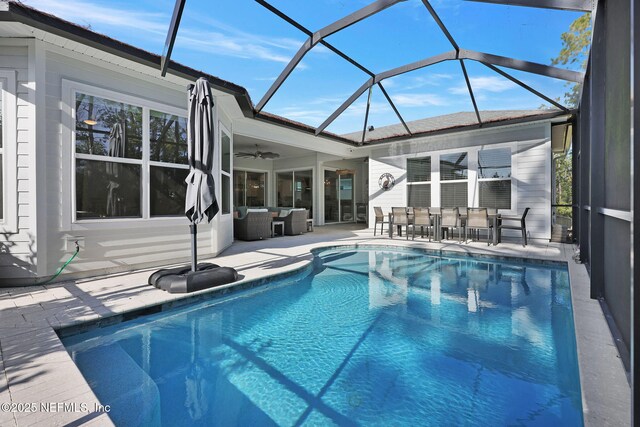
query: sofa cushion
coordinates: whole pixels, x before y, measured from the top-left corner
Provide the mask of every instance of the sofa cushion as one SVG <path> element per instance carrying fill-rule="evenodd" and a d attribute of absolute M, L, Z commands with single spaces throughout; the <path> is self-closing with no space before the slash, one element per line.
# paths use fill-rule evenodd
<path fill-rule="evenodd" d="M 247 208 L 246 211 L 246 213 L 255 212 L 268 212 L 268 209 L 264 208 Z"/>
<path fill-rule="evenodd" d="M 289 215 L 290 211 L 290 209 L 281 209 L 279 213 L 279 217 L 285 217 Z"/>

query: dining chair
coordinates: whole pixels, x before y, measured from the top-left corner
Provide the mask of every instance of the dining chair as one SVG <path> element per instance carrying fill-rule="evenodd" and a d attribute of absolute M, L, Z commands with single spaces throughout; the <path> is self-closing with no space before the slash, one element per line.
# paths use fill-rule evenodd
<path fill-rule="evenodd" d="M 500 230 L 505 229 L 509 229 L 520 230 L 522 234 L 523 242 L 523 246 L 527 246 L 527 235 L 525 219 L 530 209 L 528 206 L 524 211 L 521 217 L 515 216 L 509 216 L 501 215 L 501 223 L 499 227 Z M 518 225 L 504 224 L 504 221 L 518 221 L 521 223 Z"/>
<path fill-rule="evenodd" d="M 490 245 L 493 228 L 490 220 L 488 214 L 487 208 L 467 208 L 467 215 L 465 233 L 465 242 L 468 240 L 467 237 L 469 231 L 477 231 L 487 229 L 487 245 Z"/>
<path fill-rule="evenodd" d="M 457 228 L 458 229 L 459 239 L 460 243 L 462 240 L 462 232 L 465 227 L 465 225 L 462 219 L 458 208 L 441 208 L 441 219 L 440 228 L 449 230 L 450 228 L 452 232 Z"/>
<path fill-rule="evenodd" d="M 427 227 L 427 235 L 431 241 L 430 229 L 434 225 L 430 213 L 429 208 L 414 208 L 413 211 L 414 212 L 413 223 L 414 228 L 416 227 L 420 227 L 421 233 L 421 237 L 424 238 L 424 228 Z"/>
<path fill-rule="evenodd" d="M 413 225 L 409 219 L 409 216 L 405 207 L 392 207 L 393 222 L 391 226 L 399 227 L 400 231 L 405 226 L 406 234 L 406 238 L 408 241 L 409 227 L 413 228 L 413 235 L 412 239 L 416 238 L 415 237 L 415 229 Z"/>
<path fill-rule="evenodd" d="M 384 214 L 381 208 L 382 207 L 374 207 L 375 220 L 374 223 L 374 237 L 376 234 L 377 224 L 380 223 L 381 225 L 381 236 L 383 233 L 383 227 L 385 223 L 389 225 L 389 220 L 384 218 L 386 217 Z"/>

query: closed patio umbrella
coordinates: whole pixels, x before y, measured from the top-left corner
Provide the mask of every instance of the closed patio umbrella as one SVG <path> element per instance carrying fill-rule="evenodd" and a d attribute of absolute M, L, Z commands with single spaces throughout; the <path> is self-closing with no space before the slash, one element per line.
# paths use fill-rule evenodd
<path fill-rule="evenodd" d="M 187 185 L 185 204 L 185 213 L 191 222 L 192 246 L 192 271 L 196 271 L 197 253 L 196 238 L 197 224 L 206 218 L 209 223 L 219 210 L 215 194 L 215 185 L 213 175 L 214 127 L 213 112 L 213 98 L 210 86 L 206 79 L 200 77 L 194 85 L 189 87 L 188 117 L 187 132 L 188 154 L 188 161 L 190 168 L 190 172 L 185 181 Z"/>
<path fill-rule="evenodd" d="M 116 163 L 110 162 L 105 165 L 106 172 L 109 177 L 106 212 L 108 216 L 117 216 L 121 207 L 118 202 L 118 188 L 120 187 L 119 180 L 119 165 Z M 125 140 L 123 126 L 117 122 L 112 127 L 108 139 L 108 155 L 111 157 L 125 157 Z"/>
<path fill-rule="evenodd" d="M 189 95 L 187 133 L 189 173 L 185 181 L 186 185 L 185 213 L 191 222 L 192 246 L 192 257 L 190 271 L 188 265 L 158 270 L 149 277 L 149 284 L 172 293 L 181 293 L 197 291 L 233 282 L 239 278 L 235 269 L 210 263 L 197 264 L 197 224 L 206 218 L 209 223 L 220 209 L 216 200 L 213 174 L 214 156 L 214 138 L 213 99 L 208 80 L 201 78 L 194 85 L 190 85 L 188 91 Z M 188 384 L 188 393 L 195 392 L 190 398 L 191 404 L 196 405 L 192 409 L 197 414 L 206 412 L 207 408 L 198 406 L 196 400 L 199 396 L 197 376 L 196 374 Z"/>

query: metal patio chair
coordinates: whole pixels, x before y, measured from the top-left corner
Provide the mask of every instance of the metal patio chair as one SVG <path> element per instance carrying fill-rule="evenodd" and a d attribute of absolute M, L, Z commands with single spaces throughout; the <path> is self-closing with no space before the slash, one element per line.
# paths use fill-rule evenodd
<path fill-rule="evenodd" d="M 393 222 L 389 227 L 399 227 L 400 231 L 405 226 L 406 234 L 406 239 L 408 240 L 409 227 L 413 227 L 413 235 L 412 239 L 416 238 L 415 237 L 415 229 L 409 218 L 409 216 L 407 212 L 407 208 L 403 207 L 392 207 L 392 212 Z"/>
<path fill-rule="evenodd" d="M 493 229 L 493 227 L 489 218 L 487 208 L 467 208 L 467 215 L 465 233 L 465 242 L 468 240 L 467 235 L 471 229 L 473 237 L 473 231 L 477 231 L 487 229 L 487 245 L 490 245 Z"/>
<path fill-rule="evenodd" d="M 456 228 L 458 229 L 459 239 L 460 243 L 462 240 L 462 232 L 465 228 L 465 224 L 460 216 L 459 209 L 457 208 L 443 208 L 441 211 L 441 218 L 440 229 L 447 229 L 447 236 L 449 239 L 449 229 L 451 229 L 451 235 Z"/>
<path fill-rule="evenodd" d="M 500 219 L 501 223 L 499 227 L 500 231 L 503 229 L 508 229 L 521 230 L 523 241 L 523 246 L 527 246 L 527 235 L 525 219 L 530 209 L 528 206 L 524 211 L 521 217 L 517 216 L 501 215 Z M 520 221 L 520 225 L 508 225 L 510 224 L 505 225 L 503 221 Z"/>
<path fill-rule="evenodd" d="M 413 227 L 420 227 L 421 237 L 424 238 L 424 228 L 428 229 L 427 230 L 427 235 L 430 241 L 431 239 L 430 230 L 433 226 L 433 221 L 430 214 L 429 208 L 414 208 Z"/>
<path fill-rule="evenodd" d="M 384 218 L 386 218 L 386 217 L 381 208 L 382 207 L 374 207 L 375 220 L 374 223 L 374 237 L 376 234 L 377 224 L 380 223 L 381 227 L 381 236 L 383 233 L 383 227 L 385 223 L 389 225 L 389 220 Z"/>

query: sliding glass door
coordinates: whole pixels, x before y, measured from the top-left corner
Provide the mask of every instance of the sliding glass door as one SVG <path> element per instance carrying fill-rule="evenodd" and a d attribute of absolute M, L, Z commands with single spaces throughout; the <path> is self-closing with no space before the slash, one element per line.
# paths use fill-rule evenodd
<path fill-rule="evenodd" d="M 338 171 L 329 170 L 325 170 L 324 175 L 325 203 L 325 223 L 346 222 L 350 222 L 355 220 L 354 209 L 354 177 L 353 173 L 338 173 Z"/>
<path fill-rule="evenodd" d="M 240 170 L 233 170 L 234 193 L 233 197 L 235 209 L 240 206 L 257 207 L 261 207 L 266 206 L 266 190 L 267 172 L 256 172 Z"/>
<path fill-rule="evenodd" d="M 338 184 L 339 180 L 336 171 L 325 170 L 324 188 L 325 193 L 324 202 L 324 219 L 325 223 L 332 223 L 339 222 L 339 209 Z"/>
<path fill-rule="evenodd" d="M 313 170 L 302 170 L 298 171 L 276 172 L 276 198 L 278 207 L 283 207 L 304 208 L 308 210 L 309 214 L 309 218 L 313 218 Z"/>

